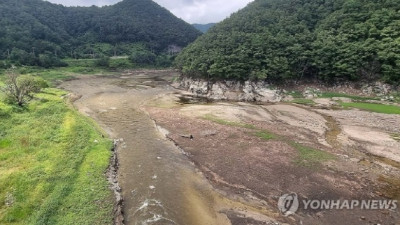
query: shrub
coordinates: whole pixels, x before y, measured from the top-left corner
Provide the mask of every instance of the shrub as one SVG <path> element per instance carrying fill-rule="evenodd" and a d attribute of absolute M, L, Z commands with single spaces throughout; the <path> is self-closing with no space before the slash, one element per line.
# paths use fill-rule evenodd
<path fill-rule="evenodd" d="M 110 58 L 105 56 L 102 56 L 102 57 L 96 60 L 95 62 L 95 66 L 102 67 L 109 67 L 110 65 Z"/>
<path fill-rule="evenodd" d="M 32 94 L 40 92 L 42 88 L 49 87 L 46 81 L 39 77 L 35 77 L 31 75 L 22 75 L 18 74 L 12 69 L 7 71 L 7 78 L 5 82 L 5 87 L 2 87 L 0 90 L 5 93 L 6 98 L 9 102 L 17 104 L 18 106 L 22 106 L 31 99 L 33 98 Z"/>
<path fill-rule="evenodd" d="M 149 51 L 145 50 L 140 50 L 142 51 L 136 51 L 128 58 L 130 59 L 132 63 L 140 65 L 154 65 L 156 60 L 156 55 L 153 53 Z"/>

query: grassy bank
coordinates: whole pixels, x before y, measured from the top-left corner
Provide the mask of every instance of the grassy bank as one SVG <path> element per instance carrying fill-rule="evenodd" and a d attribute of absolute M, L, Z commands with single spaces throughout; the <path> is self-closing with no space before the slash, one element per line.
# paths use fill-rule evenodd
<path fill-rule="evenodd" d="M 353 103 L 340 103 L 343 107 L 348 108 L 356 108 L 373 112 L 389 114 L 400 114 L 400 107 L 393 105 L 388 105 L 373 103 L 355 102 L 351 102 Z"/>
<path fill-rule="evenodd" d="M 381 99 L 378 97 L 371 97 L 351 95 L 342 93 L 327 92 L 323 92 L 316 98 L 333 98 L 337 97 L 348 98 L 353 102 L 343 102 L 340 100 L 336 101 L 339 105 L 346 109 L 351 108 L 355 108 L 368 111 L 387 114 L 400 114 L 400 107 L 396 105 L 392 105 L 384 104 L 383 99 L 381 104 L 379 101 Z M 291 92 L 290 96 L 291 95 L 294 99 L 289 102 L 293 103 L 311 106 L 317 105 L 314 99 L 305 99 L 300 92 Z M 392 93 L 390 101 L 396 103 L 400 103 L 400 94 L 395 92 L 396 93 Z M 371 101 L 378 102 L 379 103 L 372 103 Z"/>
<path fill-rule="evenodd" d="M 17 72 L 21 74 L 29 74 L 41 77 L 48 81 L 55 86 L 61 82 L 66 80 L 73 79 L 75 76 L 90 75 L 96 74 L 101 75 L 106 75 L 115 73 L 118 70 L 127 69 L 131 69 L 135 66 L 131 64 L 128 59 L 114 59 L 110 60 L 108 67 L 101 67 L 96 64 L 97 59 L 66 59 L 65 62 L 69 65 L 65 67 L 46 68 L 31 66 L 17 66 Z M 4 69 L 0 69 L 0 82 L 2 78 L 1 75 L 7 71 Z"/>
<path fill-rule="evenodd" d="M 76 76 L 89 75 L 97 74 L 101 75 L 108 74 L 112 74 L 114 71 L 110 68 L 104 68 L 95 66 L 93 60 L 76 60 L 73 62 L 69 62 L 69 66 L 66 67 L 52 68 L 30 67 L 22 66 L 17 68 L 17 71 L 21 74 L 29 74 L 41 77 L 50 82 L 51 84 L 56 85 L 63 81 L 67 80 L 72 79 Z"/>
<path fill-rule="evenodd" d="M 375 97 L 368 97 L 362 96 L 352 95 L 341 93 L 327 92 L 323 92 L 320 97 L 323 98 L 333 98 L 335 97 L 348 98 L 355 101 L 361 101 L 374 100 L 378 100 L 381 98 Z"/>
<path fill-rule="evenodd" d="M 112 213 L 113 196 L 108 187 L 108 183 L 104 174 L 109 162 L 111 144 L 110 140 L 103 138 L 100 130 L 97 125 L 68 106 L 62 98 L 63 92 L 56 89 L 46 89 L 44 93 L 38 94 L 36 99 L 23 109 L 8 105 L 0 101 L 0 224 L 64 224 L 112 224 Z"/>
<path fill-rule="evenodd" d="M 72 79 L 78 75 L 111 75 L 116 73 L 119 71 L 127 69 L 161 69 L 170 68 L 167 66 L 145 65 L 140 65 L 132 63 L 127 57 L 111 57 L 107 61 L 106 65 L 99 65 L 99 61 L 102 59 L 64 59 L 63 61 L 69 65 L 65 67 L 46 68 L 31 66 L 17 66 L 17 71 L 22 74 L 30 74 L 39 76 L 50 82 L 52 84 L 57 85 L 62 81 Z M 0 75 L 5 73 L 6 69 L 0 69 Z M 2 62 L 0 60 L 0 65 Z"/>

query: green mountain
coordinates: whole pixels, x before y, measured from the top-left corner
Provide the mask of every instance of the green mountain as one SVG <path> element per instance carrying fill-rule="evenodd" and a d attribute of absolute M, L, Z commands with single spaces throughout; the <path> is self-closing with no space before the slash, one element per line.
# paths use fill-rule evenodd
<path fill-rule="evenodd" d="M 183 47 L 196 39 L 201 33 L 185 22 L 177 18 L 167 10 L 150 0 L 125 0 L 114 5 L 102 7 L 66 7 L 39 0 L 0 0 L 0 59 L 9 59 L 26 64 L 37 64 L 40 60 L 45 58 L 49 60 L 53 58 L 74 57 L 80 58 L 91 57 L 95 55 L 128 55 L 138 49 L 145 49 L 154 53 L 159 54 L 167 51 L 170 46 Z"/>
<path fill-rule="evenodd" d="M 183 50 L 176 60 L 176 64 L 185 75 L 221 79 L 265 79 L 277 81 L 282 81 L 288 79 L 319 79 L 327 82 L 349 80 L 374 80 L 378 79 L 394 83 L 400 83 L 400 0 L 323 0 L 256 0 L 245 8 L 217 25 L 203 36 Z"/>
<path fill-rule="evenodd" d="M 192 26 L 193 26 L 197 29 L 203 33 L 205 33 L 211 28 L 216 25 L 214 24 L 216 23 L 209 23 L 207 24 L 192 24 Z"/>

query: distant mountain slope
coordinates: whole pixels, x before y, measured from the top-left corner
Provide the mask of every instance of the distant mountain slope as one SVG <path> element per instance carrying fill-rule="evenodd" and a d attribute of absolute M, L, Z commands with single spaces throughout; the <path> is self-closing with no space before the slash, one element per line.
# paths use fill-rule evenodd
<path fill-rule="evenodd" d="M 203 33 L 206 33 L 211 27 L 215 26 L 216 23 L 211 23 L 207 24 L 192 24 L 192 26 L 193 26 L 197 29 Z"/>
<path fill-rule="evenodd" d="M 0 5 L 0 59 L 26 57 L 27 53 L 37 56 L 42 54 L 60 57 L 72 56 L 79 57 L 94 53 L 110 55 L 117 51 L 121 54 L 127 54 L 138 45 L 157 53 L 166 51 L 170 45 L 183 47 L 196 39 L 201 33 L 185 22 L 177 18 L 167 10 L 150 0 L 125 0 L 114 5 L 103 7 L 66 7 L 39 0 L 1 0 Z"/>
<path fill-rule="evenodd" d="M 210 77 L 216 79 L 265 79 L 276 80 L 314 78 L 326 81 L 351 80 L 372 80 L 379 79 L 394 83 L 400 83 L 400 0 L 384 0 L 380 1 L 366 0 L 327 0 L 323 1 L 315 0 L 256 0 L 245 8 L 219 24 L 183 50 L 176 60 L 177 65 L 186 75 L 195 76 Z"/>

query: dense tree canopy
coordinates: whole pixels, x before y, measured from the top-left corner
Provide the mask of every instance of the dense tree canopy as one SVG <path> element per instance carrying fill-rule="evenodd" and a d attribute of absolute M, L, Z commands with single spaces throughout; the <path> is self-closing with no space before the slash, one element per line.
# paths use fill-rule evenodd
<path fill-rule="evenodd" d="M 9 59 L 27 65 L 37 65 L 42 66 L 50 64 L 55 65 L 61 63 L 58 59 L 64 57 L 81 58 L 105 55 L 109 56 L 116 55 L 132 55 L 136 45 L 144 45 L 148 51 L 158 54 L 166 51 L 170 45 L 183 47 L 196 39 L 201 33 L 185 22 L 177 18 L 168 11 L 150 0 L 125 0 L 112 6 L 98 7 L 66 7 L 39 0 L 0 0 L 0 59 Z"/>
<path fill-rule="evenodd" d="M 176 64 L 186 75 L 208 77 L 216 79 L 264 79 L 277 80 L 311 78 L 317 78 L 325 81 L 356 80 L 370 80 L 381 79 L 394 83 L 400 83 L 400 0 L 260 0 L 256 0 L 245 8 L 214 27 L 196 41 L 183 50 L 176 60 Z"/>

